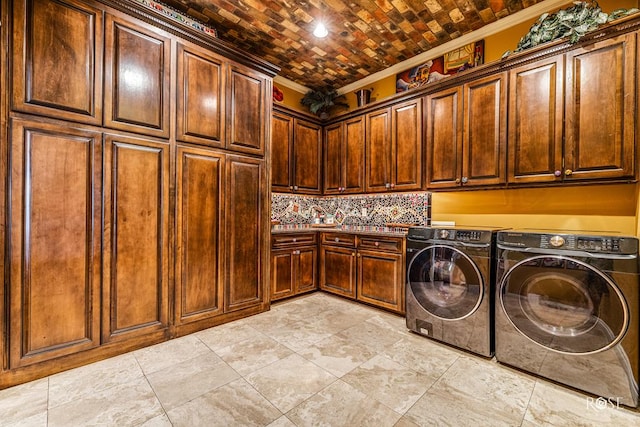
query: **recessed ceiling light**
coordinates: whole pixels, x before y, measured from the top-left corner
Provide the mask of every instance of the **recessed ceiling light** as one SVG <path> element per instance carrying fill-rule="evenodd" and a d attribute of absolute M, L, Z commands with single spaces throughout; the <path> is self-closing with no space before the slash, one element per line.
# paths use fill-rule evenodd
<path fill-rule="evenodd" d="M 315 28 L 313 32 L 314 37 L 322 38 L 326 37 L 328 35 L 328 31 L 324 24 L 320 21 Z"/>

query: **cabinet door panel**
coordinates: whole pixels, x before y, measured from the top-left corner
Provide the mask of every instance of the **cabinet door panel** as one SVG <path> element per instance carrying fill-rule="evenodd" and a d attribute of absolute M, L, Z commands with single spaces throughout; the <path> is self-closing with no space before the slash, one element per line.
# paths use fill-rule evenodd
<path fill-rule="evenodd" d="M 294 142 L 293 146 L 294 160 L 294 190 L 308 194 L 320 194 L 322 181 L 321 168 L 322 131 L 321 126 L 300 120 L 296 119 L 294 122 Z"/>
<path fill-rule="evenodd" d="M 324 131 L 324 184 L 323 188 L 325 194 L 337 194 L 341 192 L 342 186 L 342 173 L 343 166 L 341 161 L 343 156 L 342 150 L 343 144 L 343 123 L 338 123 L 326 127 Z"/>
<path fill-rule="evenodd" d="M 192 148 L 178 147 L 177 156 L 177 197 L 176 206 L 177 240 L 176 287 L 175 291 L 176 299 L 175 316 L 177 324 L 208 318 L 222 313 L 223 276 L 222 272 L 223 252 L 223 242 L 221 238 L 223 207 L 224 155 Z"/>
<path fill-rule="evenodd" d="M 120 136 L 108 135 L 105 139 L 105 248 L 103 274 L 103 341 L 114 341 L 146 334 L 166 328 L 168 323 L 168 255 L 169 229 L 168 208 L 169 186 L 169 144 Z"/>
<path fill-rule="evenodd" d="M 364 185 L 365 159 L 365 124 L 364 117 L 358 117 L 344 122 L 344 151 L 342 165 L 342 173 L 344 174 L 343 183 L 344 193 L 360 193 L 364 191 L 365 183 Z"/>
<path fill-rule="evenodd" d="M 508 179 L 509 183 L 549 182 L 561 179 L 561 175 L 556 175 L 556 170 L 560 173 L 562 169 L 563 97 L 563 89 L 564 63 L 562 55 L 510 70 L 508 135 L 509 158 Z"/>
<path fill-rule="evenodd" d="M 92 124 L 102 124 L 102 58 L 103 28 L 102 11 L 87 4 L 69 0 L 60 1 L 46 0 L 29 0 L 14 2 L 13 65 L 13 108 L 20 111 L 50 116 Z"/>
<path fill-rule="evenodd" d="M 11 191 L 10 220 L 10 255 L 9 312 L 10 316 L 9 337 L 9 367 L 15 368 L 89 349 L 100 345 L 99 306 L 100 302 L 101 156 L 100 134 L 54 125 L 39 124 L 17 120 L 12 122 L 12 138 L 10 156 Z"/>
<path fill-rule="evenodd" d="M 264 155 L 265 149 L 265 120 L 267 120 L 267 113 L 266 93 L 272 94 L 270 82 L 265 76 L 251 70 L 232 65 L 229 69 L 229 106 L 226 111 L 229 122 L 229 140 L 226 148 L 245 153 Z"/>
<path fill-rule="evenodd" d="M 422 101 L 418 99 L 407 103 L 392 107 L 392 135 L 391 182 L 395 190 L 403 191 L 420 189 L 422 185 Z"/>
<path fill-rule="evenodd" d="M 295 291 L 297 293 L 305 292 L 317 289 L 317 248 L 306 248 L 297 250 L 296 278 Z"/>
<path fill-rule="evenodd" d="M 358 266 L 357 270 L 358 277 L 357 290 L 358 300 L 366 302 L 399 312 L 403 310 L 402 304 L 403 298 L 403 270 L 404 266 L 402 254 L 394 254 L 363 250 L 358 252 Z"/>
<path fill-rule="evenodd" d="M 366 132 L 366 188 L 367 192 L 385 191 L 389 189 L 391 177 L 390 165 L 391 149 L 390 133 L 391 119 L 390 109 L 385 109 L 366 115 Z"/>
<path fill-rule="evenodd" d="M 289 116 L 273 113 L 271 122 L 272 126 L 271 130 L 272 134 L 271 149 L 271 177 L 272 191 L 279 192 L 290 192 L 292 184 L 290 177 L 293 172 L 291 158 L 292 160 L 293 132 L 293 119 Z"/>
<path fill-rule="evenodd" d="M 293 295 L 295 291 L 294 286 L 294 258 L 293 251 L 289 250 L 283 251 L 273 251 L 271 257 L 271 299 L 272 301 Z"/>
<path fill-rule="evenodd" d="M 105 28 L 105 125 L 109 127 L 168 138 L 169 134 L 170 47 L 170 39 L 129 22 L 107 15 Z"/>
<path fill-rule="evenodd" d="M 462 168 L 462 150 L 463 108 L 462 87 L 455 87 L 428 96 L 425 101 L 426 107 L 426 142 L 427 158 L 426 179 L 428 188 L 440 188 L 455 187 L 459 185 Z"/>
<path fill-rule="evenodd" d="M 337 247 L 325 246 L 321 246 L 320 260 L 321 276 L 320 288 L 326 291 L 355 299 L 356 295 L 356 274 L 355 249 L 349 249 Z"/>
<path fill-rule="evenodd" d="M 506 182 L 506 72 L 478 80 L 464 85 L 465 96 L 464 105 L 463 169 L 461 181 L 465 186 L 476 185 L 494 185 Z"/>
<path fill-rule="evenodd" d="M 581 179 L 634 177 L 636 173 L 635 151 L 636 71 L 636 36 L 634 32 L 567 53 L 565 148 L 565 180 Z"/>
<path fill-rule="evenodd" d="M 224 141 L 223 110 L 224 103 L 223 76 L 223 66 L 221 60 L 201 50 L 185 46 L 179 43 L 177 57 L 177 140 L 196 143 L 217 147 L 222 146 Z"/>
<path fill-rule="evenodd" d="M 264 292 L 263 287 L 268 279 L 264 277 L 264 263 L 269 261 L 262 258 L 267 251 L 264 247 L 263 209 L 266 205 L 265 195 L 267 194 L 264 161 L 256 159 L 232 156 L 228 156 L 227 160 L 226 233 L 227 252 L 226 285 L 224 308 L 225 312 L 241 309 L 258 305 L 264 302 Z"/>

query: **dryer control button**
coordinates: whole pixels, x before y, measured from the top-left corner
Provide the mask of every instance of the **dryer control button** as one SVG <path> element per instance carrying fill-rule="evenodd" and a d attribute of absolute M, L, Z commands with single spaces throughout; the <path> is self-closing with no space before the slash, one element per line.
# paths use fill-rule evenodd
<path fill-rule="evenodd" d="M 562 237 L 557 235 L 550 238 L 549 243 L 554 247 L 560 247 L 564 245 L 565 243 L 565 239 Z"/>

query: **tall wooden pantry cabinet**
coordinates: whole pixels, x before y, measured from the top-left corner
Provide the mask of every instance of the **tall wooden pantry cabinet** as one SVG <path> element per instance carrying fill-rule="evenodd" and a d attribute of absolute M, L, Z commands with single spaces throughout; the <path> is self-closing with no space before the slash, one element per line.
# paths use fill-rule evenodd
<path fill-rule="evenodd" d="M 268 179 L 272 79 L 278 69 L 221 41 L 130 0 L 15 0 L 2 3 L 0 82 L 0 177 L 3 183 L 0 201 L 1 272 L 6 279 L 0 290 L 0 329 L 7 340 L 0 340 L 0 389 L 269 309 L 269 184 Z"/>

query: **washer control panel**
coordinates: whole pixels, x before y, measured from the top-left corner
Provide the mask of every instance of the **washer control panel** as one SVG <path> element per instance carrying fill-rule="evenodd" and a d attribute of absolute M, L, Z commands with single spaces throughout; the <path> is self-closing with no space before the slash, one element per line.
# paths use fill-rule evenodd
<path fill-rule="evenodd" d="M 628 254 L 635 254 L 638 250 L 638 239 L 633 237 L 628 236 L 575 234 L 547 233 L 541 233 L 514 231 L 498 232 L 497 244 L 505 247 L 522 248 L 539 248 L 562 251 L 567 250 L 581 251 L 595 253 Z"/>

